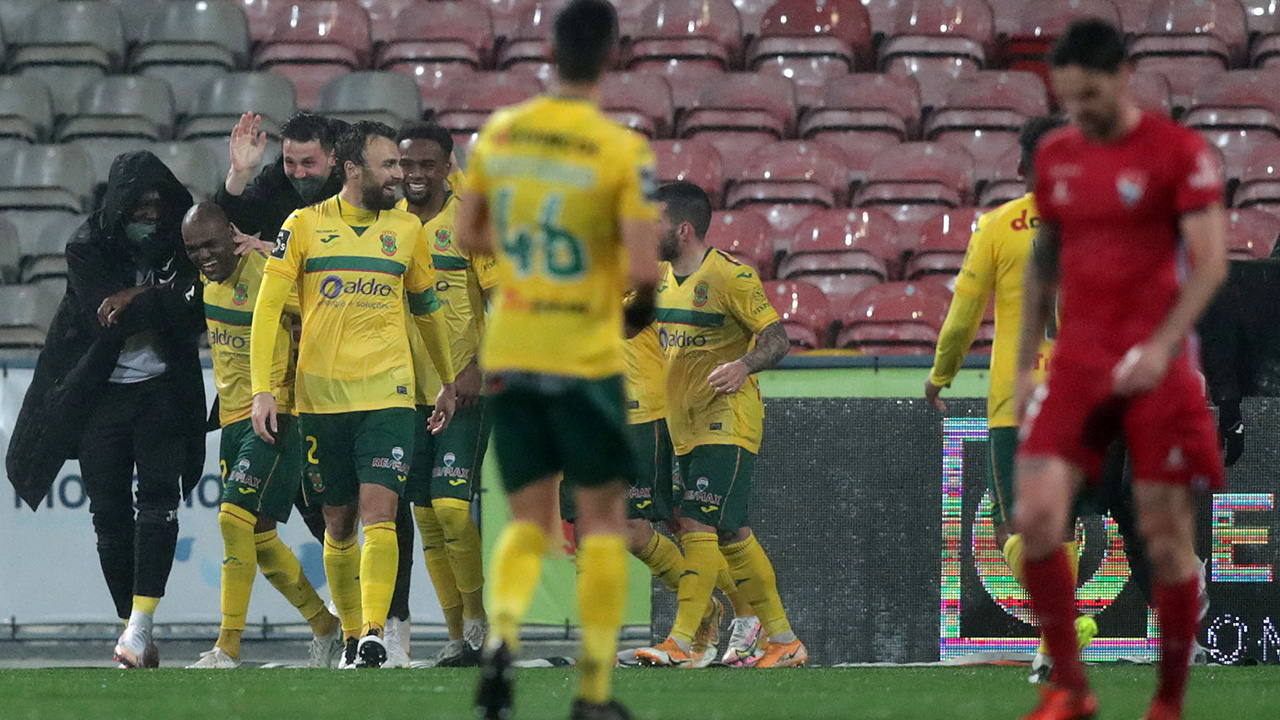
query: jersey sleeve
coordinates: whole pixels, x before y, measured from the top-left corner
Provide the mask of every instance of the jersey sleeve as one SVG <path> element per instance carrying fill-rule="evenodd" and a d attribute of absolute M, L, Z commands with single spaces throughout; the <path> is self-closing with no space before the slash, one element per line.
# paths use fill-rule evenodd
<path fill-rule="evenodd" d="M 1179 214 L 1191 213 L 1223 201 L 1223 180 L 1218 160 L 1200 136 L 1190 131 L 1183 131 L 1184 136 L 1175 183 L 1175 207 Z"/>
<path fill-rule="evenodd" d="M 991 214 L 986 214 L 979 221 L 978 227 L 971 236 L 955 286 L 955 293 L 975 296 L 988 297 L 994 288 L 995 282 L 995 240 L 993 236 L 996 231 L 992 229 Z"/>
<path fill-rule="evenodd" d="M 264 269 L 264 275 L 276 275 L 292 282 L 296 280 L 303 263 L 305 241 L 310 231 L 310 226 L 305 216 L 299 210 L 288 215 L 277 236 L 274 247 L 270 253 Z"/>
<path fill-rule="evenodd" d="M 451 175 L 450 179 L 457 178 L 457 184 L 452 186 L 461 196 L 472 192 L 483 195 L 487 194 L 488 184 L 485 176 L 483 158 L 487 151 L 487 133 L 484 127 L 471 147 L 468 154 L 466 174 L 459 174 Z"/>
<path fill-rule="evenodd" d="M 981 325 L 988 300 L 995 284 L 995 225 L 987 214 L 979 222 L 979 227 L 972 235 L 956 282 L 955 291 L 937 343 L 934 362 L 929 381 L 938 386 L 948 386 L 954 379 Z"/>
<path fill-rule="evenodd" d="M 621 165 L 622 176 L 618 202 L 618 217 L 622 220 L 635 220 L 656 222 L 659 218 L 659 210 L 654 202 L 658 186 L 655 157 L 647 142 L 635 135 L 625 151 L 628 155 Z"/>
<path fill-rule="evenodd" d="M 431 245 L 425 227 L 420 225 L 414 245 L 414 250 L 405 274 L 405 288 L 409 297 L 410 308 L 416 315 L 434 311 L 434 307 L 438 307 L 439 303 L 435 296 L 436 272 L 430 251 Z M 421 305 L 434 305 L 429 308 L 415 308 L 415 302 Z"/>
<path fill-rule="evenodd" d="M 753 333 L 757 335 L 770 325 L 781 320 L 766 295 L 761 282 L 755 270 L 745 265 L 737 265 L 729 268 L 730 274 L 727 283 L 727 297 L 730 312 L 739 322 Z"/>
<path fill-rule="evenodd" d="M 474 255 L 472 258 L 472 265 L 479 285 L 484 291 L 489 292 L 497 285 L 497 274 L 496 259 L 490 255 Z"/>

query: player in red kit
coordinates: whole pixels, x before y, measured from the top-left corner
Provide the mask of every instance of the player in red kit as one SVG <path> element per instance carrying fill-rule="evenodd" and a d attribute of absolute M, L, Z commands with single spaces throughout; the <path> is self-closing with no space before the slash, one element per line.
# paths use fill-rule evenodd
<path fill-rule="evenodd" d="M 1054 92 L 1073 123 L 1041 141 L 1035 163 L 1041 224 L 1025 285 L 1017 406 L 1022 412 L 1015 523 L 1023 535 L 1026 583 L 1056 666 L 1052 684 L 1042 691 L 1041 705 L 1025 720 L 1075 720 L 1093 717 L 1097 707 L 1077 652 L 1073 583 L 1062 543 L 1071 523 L 1072 500 L 1086 481 L 1099 477 L 1107 444 L 1122 435 L 1130 449 L 1134 471 L 1134 497 L 1153 572 L 1162 646 L 1158 691 L 1145 720 L 1179 720 L 1198 619 L 1197 582 L 1192 491 L 1222 487 L 1224 477 L 1214 424 L 1197 371 L 1198 349 L 1192 335 L 1195 324 L 1226 275 L 1222 182 L 1215 158 L 1195 133 L 1137 107 L 1129 92 L 1130 68 L 1121 31 L 1099 20 L 1073 23 L 1048 55 Z M 1058 325 L 1054 360 L 1047 386 L 1036 387 L 1031 376 L 1041 339 L 1056 316 Z"/>

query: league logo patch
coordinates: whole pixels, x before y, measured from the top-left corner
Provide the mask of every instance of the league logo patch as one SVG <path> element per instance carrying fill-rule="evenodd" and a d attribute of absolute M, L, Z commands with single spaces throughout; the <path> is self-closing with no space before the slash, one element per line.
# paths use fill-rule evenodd
<path fill-rule="evenodd" d="M 245 283 L 241 282 L 236 285 L 234 289 L 233 299 L 233 303 L 238 306 L 242 305 L 248 300 L 248 289 Z"/>
<path fill-rule="evenodd" d="M 702 307 L 708 302 L 708 293 L 709 289 L 706 282 L 700 282 L 694 289 L 693 303 L 695 307 Z"/>
<path fill-rule="evenodd" d="M 390 256 L 394 256 L 397 250 L 396 237 L 392 234 L 388 233 L 383 235 L 380 237 L 382 245 L 381 249 L 384 255 Z"/>
<path fill-rule="evenodd" d="M 434 248 L 440 251 L 445 251 L 449 249 L 452 241 L 451 232 L 445 228 L 440 228 L 435 232 Z"/>
<path fill-rule="evenodd" d="M 1116 186 L 1118 194 L 1122 203 L 1126 209 L 1132 209 L 1141 201 L 1145 189 L 1146 177 L 1143 172 L 1132 170 L 1126 170 L 1117 175 Z"/>
<path fill-rule="evenodd" d="M 287 247 L 292 235 L 292 231 L 285 228 L 281 228 L 276 240 L 275 246 L 271 253 L 271 257 L 278 259 L 283 259 L 286 253 Z"/>

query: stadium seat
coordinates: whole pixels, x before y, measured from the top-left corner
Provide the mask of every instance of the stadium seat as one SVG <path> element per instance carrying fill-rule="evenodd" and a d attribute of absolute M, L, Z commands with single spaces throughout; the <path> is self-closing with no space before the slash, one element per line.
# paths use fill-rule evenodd
<path fill-rule="evenodd" d="M 495 39 L 501 41 L 509 41 L 517 36 L 519 23 L 528 11 L 530 6 L 545 5 L 549 21 L 555 6 L 550 5 L 558 0 L 478 0 L 489 10 L 492 20 L 494 29 Z"/>
<path fill-rule="evenodd" d="M 212 79 L 202 86 L 189 115 L 177 132 L 178 139 L 213 137 L 226 137 L 242 113 L 250 109 L 262 117 L 260 129 L 273 138 L 278 138 L 281 125 L 297 111 L 293 86 L 287 79 L 268 72 L 230 74 Z"/>
<path fill-rule="evenodd" d="M 49 88 L 37 77 L 8 75 L 0 77 L 0 138 L 36 143 L 48 140 L 53 127 L 53 102 Z"/>
<path fill-rule="evenodd" d="M 677 59 L 660 65 L 650 64 L 632 71 L 635 75 L 651 75 L 663 77 L 671 89 L 672 99 L 677 116 L 682 115 L 699 104 L 701 95 L 704 88 L 719 84 L 725 76 L 725 72 L 717 68 L 704 65 L 682 63 Z"/>
<path fill-rule="evenodd" d="M 901 253 L 893 241 L 899 229 L 893 219 L 881 210 L 868 209 L 864 210 L 827 210 L 814 213 L 799 225 L 792 239 L 790 251 L 779 264 L 777 278 L 785 280 L 801 278 L 809 280 L 811 276 L 850 275 L 867 275 L 879 282 L 898 276 L 901 270 Z"/>
<path fill-rule="evenodd" d="M 320 90 L 315 107 L 317 111 L 327 116 L 350 122 L 361 120 L 374 120 L 396 127 L 406 122 L 421 119 L 422 115 L 421 98 L 418 87 L 412 78 L 402 74 L 387 72 L 365 71 L 342 75 L 326 83 Z"/>
<path fill-rule="evenodd" d="M 1017 176 L 1017 162 L 1018 134 L 1013 132 L 999 131 L 991 132 L 980 128 L 969 133 L 949 132 L 940 136 L 936 142 L 940 145 L 963 150 L 973 158 L 975 190 L 979 192 L 990 182 Z"/>
<path fill-rule="evenodd" d="M 986 66 L 987 51 L 994 39 L 994 20 L 991 9 L 984 0 L 951 0 L 945 3 L 934 0 L 907 0 L 899 2 L 892 35 L 880 46 L 880 64 L 882 69 L 908 65 L 917 69 L 922 65 L 952 68 L 957 61 L 975 70 Z"/>
<path fill-rule="evenodd" d="M 1234 195 L 1233 202 L 1237 208 L 1255 208 L 1280 215 L 1280 141 L 1272 141 L 1257 148 L 1242 172 L 1239 185 Z"/>
<path fill-rule="evenodd" d="M 91 216 L 86 214 L 67 214 L 58 217 L 44 225 L 38 234 L 22 247 L 28 266 L 32 260 L 64 257 L 66 245 L 80 227 Z M 30 277 L 29 272 L 24 269 L 24 276 Z"/>
<path fill-rule="evenodd" d="M 53 95 L 55 113 L 60 116 L 74 112 L 78 95 L 83 88 L 120 67 L 125 53 L 125 40 L 119 15 L 114 7 L 106 3 L 81 0 L 46 3 L 28 16 L 21 32 L 14 33 L 15 48 L 10 50 L 9 67 L 20 74 L 37 76 L 55 91 Z"/>
<path fill-rule="evenodd" d="M 4 28 L 10 43 L 16 43 L 28 18 L 42 6 L 56 0 L 6 0 L 0 3 L 0 27 Z"/>
<path fill-rule="evenodd" d="M 807 282 L 771 281 L 764 284 L 765 294 L 777 312 L 793 348 L 812 350 L 827 347 L 831 325 L 829 303 L 821 289 Z"/>
<path fill-rule="evenodd" d="M 437 110 L 435 121 L 449 130 L 460 143 L 480 128 L 491 112 L 499 108 L 520 103 L 542 92 L 542 85 L 525 73 L 505 72 L 480 73 L 455 79 L 447 85 L 443 103 Z"/>
<path fill-rule="evenodd" d="M 108 177 L 111 165 L 117 156 L 124 153 L 145 149 L 151 144 L 152 140 L 141 136 L 115 137 L 99 136 L 80 138 L 71 143 L 83 149 L 90 159 L 92 171 L 95 177 L 104 179 Z"/>
<path fill-rule="evenodd" d="M 918 142 L 888 148 L 873 158 L 866 180 L 859 190 L 855 203 L 860 206 L 879 205 L 937 205 L 955 207 L 965 205 L 973 187 L 973 160 L 967 151 L 939 144 Z"/>
<path fill-rule="evenodd" d="M 1192 105 L 1182 123 L 1195 129 L 1222 152 L 1229 178 L 1237 179 L 1256 148 L 1280 136 L 1280 71 L 1272 69 L 1232 71 L 1214 77 L 1199 86 L 1192 99 Z"/>
<path fill-rule="evenodd" d="M 294 84 L 297 103 L 301 109 L 312 109 L 320 88 L 328 81 L 347 72 L 368 66 L 370 59 L 370 34 L 368 16 L 362 8 L 350 0 L 298 0 L 286 3 L 271 2 L 271 29 L 255 56 L 254 68 L 269 70 L 290 79 Z"/>
<path fill-rule="evenodd" d="M 661 64 L 673 59 L 727 69 L 738 66 L 742 54 L 741 39 L 741 23 L 736 9 L 730 0 L 653 0 L 641 10 L 637 32 L 626 51 L 626 65 L 633 69 L 652 64 Z"/>
<path fill-rule="evenodd" d="M 1220 59 L 1223 69 L 1241 64 L 1246 60 L 1249 40 L 1249 33 L 1244 9 L 1238 0 L 1157 0 L 1151 6 L 1143 32 L 1133 43 L 1130 49 L 1130 57 L 1140 60 L 1146 57 L 1173 56 L 1201 56 Z"/>
<path fill-rule="evenodd" d="M 986 211 L 978 208 L 965 208 L 940 212 L 922 225 L 921 238 L 906 266 L 904 275 L 907 280 L 915 280 L 932 275 L 954 275 L 959 273 L 971 236 L 976 229 L 978 218 Z"/>
<path fill-rule="evenodd" d="M 280 5 L 290 5 L 296 0 L 232 0 L 242 7 L 245 12 L 248 23 L 251 41 L 255 45 L 265 41 L 272 35 L 276 15 Z"/>
<path fill-rule="evenodd" d="M 220 165 L 209 148 L 199 143 L 181 142 L 153 143 L 146 148 L 162 161 L 184 185 L 197 201 L 212 199 L 218 187 L 222 185 L 226 174 L 219 171 Z"/>
<path fill-rule="evenodd" d="M 1280 29 L 1280 3 L 1275 0 L 1240 0 L 1246 14 L 1246 22 L 1249 33 L 1256 36 L 1274 32 Z"/>
<path fill-rule="evenodd" d="M 427 0 L 356 0 L 365 11 L 369 19 L 370 37 L 375 49 L 387 42 L 394 36 L 397 26 L 397 16 L 413 5 L 425 2 Z"/>
<path fill-rule="evenodd" d="M 698 106 L 690 110 L 678 123 L 677 136 L 683 138 L 701 136 L 715 144 L 727 162 L 733 158 L 740 158 L 753 138 L 756 142 L 793 137 L 795 122 L 795 99 L 793 83 L 784 78 L 732 73 L 726 75 L 717 83 L 704 88 L 701 93 Z"/>
<path fill-rule="evenodd" d="M 736 259 L 755 268 L 763 280 L 774 279 L 774 253 L 772 241 L 772 228 L 765 217 L 751 208 L 740 210 L 713 213 L 712 220 L 705 241 L 711 246 L 733 255 Z"/>
<path fill-rule="evenodd" d="M 767 144 L 749 158 L 742 172 L 731 185 L 726 198 L 726 204 L 730 209 L 758 203 L 789 203 L 818 205 L 825 208 L 840 207 L 847 204 L 847 169 L 849 162 L 839 148 L 820 141 L 807 141 L 799 140 Z"/>
<path fill-rule="evenodd" d="M 688 140 L 656 140 L 651 145 L 656 157 L 656 170 L 660 183 L 683 181 L 696 184 L 709 194 L 714 208 L 722 207 L 725 179 L 721 157 L 714 145 L 695 138 Z"/>
<path fill-rule="evenodd" d="M 53 296 L 47 289 L 37 286 L 14 285 L 0 287 L 0 348 L 35 348 L 42 347 L 61 298 Z"/>
<path fill-rule="evenodd" d="M 11 284 L 18 280 L 19 267 L 22 253 L 17 228 L 4 215 L 0 213 L 0 284 Z"/>
<path fill-rule="evenodd" d="M 1252 208 L 1235 208 L 1227 212 L 1227 223 L 1228 259 L 1250 260 L 1270 257 L 1280 233 L 1280 217 L 1260 209 Z"/>
<path fill-rule="evenodd" d="M 674 111 L 671 89 L 661 76 L 650 74 L 625 72 L 605 74 L 600 85 L 601 97 L 601 108 L 618 122 L 651 138 L 670 137 L 674 128 Z"/>
<path fill-rule="evenodd" d="M 71 145 L 35 145 L 17 148 L 0 162 L 0 209 L 58 210 L 75 213 L 88 211 L 96 178 L 92 171 L 90 159 L 81 148 Z M 10 219 L 16 225 L 21 225 L 11 214 Z"/>
<path fill-rule="evenodd" d="M 980 175 L 987 175 L 980 191 L 978 205 L 982 207 L 994 207 L 1021 197 L 1027 193 L 1026 183 L 1019 171 L 1021 160 L 1021 146 L 1015 143 L 1005 151 L 1004 155 L 994 162 L 994 166 L 985 173 L 982 168 L 978 171 Z"/>
<path fill-rule="evenodd" d="M 933 140 L 952 133 L 971 135 L 977 133 L 1010 133 L 1016 136 L 1029 118 L 1047 114 L 1049 106 L 1047 93 L 1041 80 L 1035 73 L 1020 71 L 990 71 L 974 73 L 961 78 L 949 90 L 943 103 L 936 107 L 925 124 L 924 137 Z"/>
<path fill-rule="evenodd" d="M 184 114 L 191 108 L 201 87 L 212 78 L 246 66 L 249 54 L 248 23 L 242 8 L 228 0 L 180 0 L 159 4 L 144 23 L 139 47 L 133 54 L 130 66 L 133 71 L 165 80 L 173 90 L 178 111 Z"/>
<path fill-rule="evenodd" d="M 849 309 L 842 318 L 842 328 L 837 336 L 836 347 L 859 350 L 867 354 L 927 354 L 932 352 L 949 305 L 949 295 L 936 284 L 895 282 L 886 283 L 867 289 L 851 301 Z"/>
<path fill-rule="evenodd" d="M 870 21 L 865 10 L 857 0 L 778 0 L 763 16 L 758 35 L 746 52 L 746 67 L 755 71 L 789 78 L 795 83 L 799 104 L 804 107 L 816 105 L 823 95 L 825 86 L 834 79 L 871 66 L 872 56 Z"/>
<path fill-rule="evenodd" d="M 1142 109 L 1167 115 L 1171 115 L 1172 109 L 1169 81 L 1161 74 L 1154 72 L 1134 72 L 1131 77 L 1130 90 L 1133 98 Z"/>
<path fill-rule="evenodd" d="M 921 106 L 925 113 L 944 102 L 948 91 L 960 78 L 978 71 L 974 65 L 958 58 L 942 59 L 935 61 L 913 57 L 905 57 L 888 68 L 887 73 L 893 76 L 910 78 L 914 80 L 918 88 Z"/>
<path fill-rule="evenodd" d="M 167 83 L 160 79 L 143 76 L 112 76 L 101 79 L 83 90 L 79 98 L 76 116 L 66 121 L 56 134 L 61 143 L 85 137 L 143 138 L 149 140 L 158 140 L 172 136 L 175 115 L 173 95 Z"/>
<path fill-rule="evenodd" d="M 877 73 L 841 76 L 827 84 L 821 102 L 801 118 L 798 128 L 799 136 L 808 139 L 834 134 L 856 133 L 861 134 L 879 133 L 890 136 L 896 140 L 907 140 L 918 136 L 921 111 L 919 89 L 914 79 L 908 76 L 896 76 Z"/>
<path fill-rule="evenodd" d="M 470 2 L 414 2 L 407 5 L 396 15 L 394 27 L 379 51 L 377 65 L 381 67 L 406 62 L 454 62 L 465 63 L 477 68 L 486 67 L 492 62 L 494 53 L 492 22 L 486 8 L 481 4 Z"/>
<path fill-rule="evenodd" d="M 559 0 L 533 0 L 521 8 L 512 32 L 501 45 L 497 57 L 497 66 L 503 70 L 518 64 L 525 63 L 545 64 L 552 61 L 552 51 L 550 39 L 555 10 Z M 495 35 L 500 35 L 495 17 Z"/>
<path fill-rule="evenodd" d="M 469 65 L 462 63 L 407 62 L 394 64 L 384 68 L 385 71 L 401 74 L 412 78 L 418 87 L 419 93 L 425 108 L 436 108 L 443 102 L 447 86 L 459 78 L 473 75 L 477 72 Z"/>
<path fill-rule="evenodd" d="M 646 0 L 609 0 L 617 9 L 620 34 L 622 38 L 631 39 L 637 37 L 642 26 L 644 13 L 647 8 Z"/>
<path fill-rule="evenodd" d="M 1125 0 L 1116 3 L 1120 13 L 1122 29 L 1130 36 L 1136 36 L 1144 31 L 1150 11 L 1156 0 Z"/>
<path fill-rule="evenodd" d="M 1033 72 L 1048 84 L 1048 68 L 1044 58 L 1056 37 L 1064 32 L 1073 20 L 1085 18 L 1096 18 L 1106 20 L 1119 28 L 1121 21 L 1119 9 L 1111 0 L 1030 0 L 1015 10 L 993 4 L 998 29 L 1004 38 L 1001 55 L 1005 64 L 1011 69 Z"/>

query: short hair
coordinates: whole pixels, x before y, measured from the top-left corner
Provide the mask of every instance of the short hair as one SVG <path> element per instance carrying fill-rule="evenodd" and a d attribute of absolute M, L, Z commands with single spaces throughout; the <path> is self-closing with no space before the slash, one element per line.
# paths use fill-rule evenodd
<path fill-rule="evenodd" d="M 336 165 L 341 172 L 345 172 L 345 162 L 353 162 L 360 167 L 366 165 L 365 151 L 369 140 L 375 137 L 383 137 L 395 143 L 396 133 L 394 129 L 381 122 L 362 120 L 351 125 L 338 139 L 335 149 L 335 157 Z"/>
<path fill-rule="evenodd" d="M 434 142 L 440 146 L 446 156 L 452 153 L 454 146 L 454 141 L 451 133 L 440 125 L 422 121 L 407 124 L 401 127 L 396 138 L 397 144 L 406 140 L 421 140 Z"/>
<path fill-rule="evenodd" d="M 299 112 L 288 119 L 281 127 L 281 137 L 295 142 L 303 143 L 318 141 L 323 151 L 327 152 L 334 149 L 337 137 L 332 121 L 318 114 L 309 112 Z"/>
<path fill-rule="evenodd" d="M 1097 19 L 1084 19 L 1073 22 L 1054 44 L 1048 54 L 1049 65 L 1054 68 L 1077 66 L 1087 70 L 1113 74 L 1119 72 L 1126 62 L 1125 40 L 1121 31 L 1110 23 Z"/>
<path fill-rule="evenodd" d="M 1019 136 L 1019 143 L 1021 151 L 1021 162 L 1024 169 L 1032 168 L 1035 152 L 1042 138 L 1050 132 L 1066 124 L 1066 119 L 1059 115 L 1048 115 L 1029 118 L 1022 127 Z"/>
<path fill-rule="evenodd" d="M 687 222 L 691 225 L 699 239 L 704 239 L 710 227 L 712 216 L 712 203 L 706 191 L 698 185 L 687 182 L 676 182 L 659 186 L 655 196 L 655 200 L 666 205 L 668 217 L 676 224 Z"/>
<path fill-rule="evenodd" d="M 616 9 L 606 0 L 571 0 L 556 15 L 554 23 L 554 60 L 559 78 L 570 83 L 587 83 L 597 81 L 609 62 L 610 54 L 618 38 L 618 23 Z"/>

